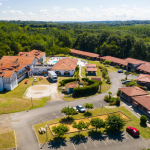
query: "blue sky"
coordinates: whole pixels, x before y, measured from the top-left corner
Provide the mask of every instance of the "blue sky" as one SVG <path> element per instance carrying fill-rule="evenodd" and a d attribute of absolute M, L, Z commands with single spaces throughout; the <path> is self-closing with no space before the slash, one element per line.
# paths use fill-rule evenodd
<path fill-rule="evenodd" d="M 117 20 L 150 20 L 150 0 L 141 0 L 143 1 L 137 0 L 112 0 L 106 0 L 102 1 L 98 0 L 73 0 L 75 1 L 67 0 L 0 0 L 0 20 L 26 20 L 47 21 L 103 21 L 112 20 L 110 21 Z"/>

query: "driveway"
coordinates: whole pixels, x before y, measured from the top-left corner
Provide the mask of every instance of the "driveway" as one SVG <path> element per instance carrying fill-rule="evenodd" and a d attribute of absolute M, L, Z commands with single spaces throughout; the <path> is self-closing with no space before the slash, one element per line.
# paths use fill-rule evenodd
<path fill-rule="evenodd" d="M 58 118 L 65 116 L 59 112 L 64 107 L 69 105 L 72 106 L 77 106 L 75 105 L 79 104 L 83 105 L 86 102 L 93 103 L 96 109 L 97 108 L 102 106 L 106 106 L 108 105 L 103 99 L 107 92 L 98 95 L 82 99 L 70 102 L 62 101 L 56 101 L 48 102 L 44 107 L 32 110 L 15 113 L 12 116 L 11 114 L 12 124 L 16 132 L 17 144 L 17 149 L 20 150 L 36 150 L 40 149 L 41 145 L 39 145 L 39 144 L 33 129 L 33 125 L 39 123 Z M 112 96 L 116 94 L 119 87 L 122 87 L 121 81 L 120 80 L 126 77 L 125 76 L 124 74 L 113 73 L 109 73 L 112 85 L 110 90 L 108 90 L 112 92 Z M 134 146 L 136 150 L 140 149 L 139 150 L 142 148 L 139 149 L 138 146 L 136 148 L 136 140 L 134 143 L 134 141 L 130 143 L 131 146 L 134 150 Z M 135 78 L 134 76 L 130 75 L 129 74 L 128 78 Z M 112 147 L 119 149 L 119 147 L 117 148 L 118 145 L 113 145 Z M 72 147 L 69 149 L 73 149 Z M 97 148 L 94 149 L 98 149 L 98 146 Z M 50 144 L 49 147 L 50 149 Z M 16 121 L 17 119 L 17 123 Z"/>

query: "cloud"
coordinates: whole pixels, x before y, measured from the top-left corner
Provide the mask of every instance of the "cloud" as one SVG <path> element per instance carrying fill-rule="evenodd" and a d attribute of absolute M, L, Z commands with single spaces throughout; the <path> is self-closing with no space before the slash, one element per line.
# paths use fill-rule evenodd
<path fill-rule="evenodd" d="M 82 10 L 86 11 L 90 11 L 92 10 L 87 7 L 86 7 Z"/>
<path fill-rule="evenodd" d="M 104 6 L 100 5 L 100 9 L 101 8 Z"/>
<path fill-rule="evenodd" d="M 4 10 L 3 12 L 2 10 L 2 13 L 6 13 L 8 12 Z"/>
<path fill-rule="evenodd" d="M 71 12 L 78 12 L 79 10 L 75 8 L 69 8 L 64 11 Z"/>
<path fill-rule="evenodd" d="M 17 10 L 16 12 L 21 15 L 23 15 L 25 14 L 21 11 Z"/>
<path fill-rule="evenodd" d="M 59 7 L 55 7 L 52 9 L 57 10 L 62 9 Z"/>
<path fill-rule="evenodd" d="M 29 12 L 28 15 L 33 16 L 34 16 L 36 15 L 31 12 Z"/>
<path fill-rule="evenodd" d="M 1 6 L 3 4 L 1 3 L 0 3 Z"/>
<path fill-rule="evenodd" d="M 8 11 L 11 13 L 15 13 L 17 11 L 13 10 Z"/>
<path fill-rule="evenodd" d="M 129 5 L 122 4 L 123 7 L 127 7 Z"/>
<path fill-rule="evenodd" d="M 41 12 L 47 12 L 49 10 L 43 9 L 41 10 L 39 11 Z"/>

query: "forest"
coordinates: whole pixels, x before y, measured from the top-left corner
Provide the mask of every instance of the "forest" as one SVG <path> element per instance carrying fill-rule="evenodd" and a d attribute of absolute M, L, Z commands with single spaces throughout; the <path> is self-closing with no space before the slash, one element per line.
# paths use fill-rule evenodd
<path fill-rule="evenodd" d="M 96 53 L 101 55 L 99 56 L 104 56 L 108 55 L 120 58 L 125 58 L 129 57 L 143 60 L 150 61 L 150 21 L 129 21 L 95 22 L 49 22 L 27 21 L 0 21 L 0 58 L 5 55 L 16 55 L 22 51 L 29 51 L 33 49 L 37 49 L 46 52 L 47 56 L 51 55 L 60 54 L 67 54 L 70 52 L 69 48 Z"/>

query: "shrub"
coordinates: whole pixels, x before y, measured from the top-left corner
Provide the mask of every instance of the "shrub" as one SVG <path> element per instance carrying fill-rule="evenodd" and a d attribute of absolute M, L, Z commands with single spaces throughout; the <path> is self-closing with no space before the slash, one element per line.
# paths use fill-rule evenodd
<path fill-rule="evenodd" d="M 103 63 L 103 61 L 100 61 L 100 63 Z"/>
<path fill-rule="evenodd" d="M 117 92 L 117 96 L 120 96 L 121 92 L 121 90 L 118 90 Z"/>
<path fill-rule="evenodd" d="M 106 102 L 109 102 L 109 97 L 110 96 L 106 95 L 105 94 L 104 99 Z"/>
<path fill-rule="evenodd" d="M 119 69 L 119 66 L 117 65 L 115 65 L 115 68 Z"/>
<path fill-rule="evenodd" d="M 145 86 L 140 86 L 140 88 L 146 91 L 147 89 L 147 87 Z"/>
<path fill-rule="evenodd" d="M 107 68 L 105 66 L 104 68 L 103 66 L 102 71 L 108 72 Z"/>
<path fill-rule="evenodd" d="M 79 80 L 79 78 L 68 78 L 70 79 L 65 79 L 59 82 L 61 85 L 65 85 L 67 83 L 72 82 L 77 80 L 78 82 Z"/>
<path fill-rule="evenodd" d="M 147 120 L 147 117 L 145 115 L 141 115 L 140 120 L 142 124 L 146 124 Z"/>
<path fill-rule="evenodd" d="M 119 97 L 117 97 L 116 100 L 116 105 L 120 105 L 120 101 L 121 101 Z"/>
<path fill-rule="evenodd" d="M 100 68 L 98 69 L 103 69 L 103 67 L 101 66 L 97 66 Z"/>
<path fill-rule="evenodd" d="M 127 80 L 127 77 L 125 77 L 125 80 Z"/>
<path fill-rule="evenodd" d="M 105 79 L 105 77 L 108 73 L 106 71 L 102 71 L 102 75 Z"/>

